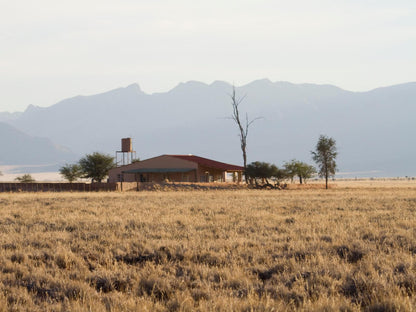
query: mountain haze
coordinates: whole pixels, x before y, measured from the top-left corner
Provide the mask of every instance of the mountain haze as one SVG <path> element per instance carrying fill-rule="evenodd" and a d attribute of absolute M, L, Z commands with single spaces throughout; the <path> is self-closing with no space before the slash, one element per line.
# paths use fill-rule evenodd
<path fill-rule="evenodd" d="M 0 122 L 5 122 L 14 120 L 18 118 L 22 113 L 20 112 L 12 112 L 14 113 L 6 112 L 0 112 Z"/>
<path fill-rule="evenodd" d="M 46 138 L 35 137 L 28 135 L 6 123 L 0 122 L 0 137 L 1 155 L 0 164 L 25 165 L 47 165 L 49 169 L 53 165 L 57 166 L 61 162 L 75 160 L 77 156 L 64 147 L 58 146 Z"/>
<path fill-rule="evenodd" d="M 362 92 L 350 92 L 331 85 L 295 84 L 284 82 L 272 82 L 266 79 L 256 81 L 236 88 L 237 95 L 245 98 L 240 106 L 243 117 L 247 111 L 249 118 L 263 117 L 251 126 L 248 137 L 248 161 L 262 160 L 279 164 L 294 158 L 311 163 L 310 152 L 314 147 L 320 134 L 326 134 L 336 139 L 339 152 L 339 169 L 343 172 L 353 172 L 352 175 L 381 176 L 416 176 L 414 136 L 416 132 L 416 83 L 409 83 Z M 137 84 L 93 96 L 78 96 L 64 100 L 50 107 L 42 108 L 31 106 L 24 112 L 6 120 L 12 126 L 34 136 L 47 138 L 56 144 L 67 147 L 80 156 L 93 151 L 101 151 L 113 154 L 120 149 L 120 138 L 132 136 L 137 156 L 143 159 L 161 154 L 194 154 L 236 164 L 242 164 L 237 127 L 229 117 L 232 110 L 230 102 L 231 85 L 225 82 L 217 81 L 209 85 L 200 82 L 190 81 L 179 85 L 168 92 L 149 94 L 144 93 Z"/>

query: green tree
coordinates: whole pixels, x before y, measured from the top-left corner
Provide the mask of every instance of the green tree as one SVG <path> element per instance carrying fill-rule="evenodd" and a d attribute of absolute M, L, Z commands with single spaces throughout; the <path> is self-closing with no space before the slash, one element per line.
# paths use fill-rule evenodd
<path fill-rule="evenodd" d="M 284 166 L 285 169 L 289 178 L 291 179 L 292 183 L 295 176 L 297 176 L 301 185 L 304 181 L 306 184 L 306 180 L 310 178 L 316 173 L 316 169 L 312 166 L 307 164 L 307 163 L 299 161 L 295 159 L 294 159 L 289 162 L 290 163 L 285 163 Z"/>
<path fill-rule="evenodd" d="M 285 162 L 283 166 L 286 173 L 287 178 L 289 178 L 293 184 L 294 177 L 296 176 L 296 160 L 292 160 L 291 162 Z"/>
<path fill-rule="evenodd" d="M 306 163 L 302 162 L 301 161 L 298 165 L 298 170 L 297 174 L 299 178 L 300 184 L 302 184 L 302 180 L 306 185 L 306 180 L 312 178 L 312 176 L 316 174 L 317 172 L 315 167 Z"/>
<path fill-rule="evenodd" d="M 83 173 L 79 164 L 66 164 L 60 168 L 59 171 L 62 176 L 70 183 L 74 182 L 75 181 L 79 178 L 82 177 Z"/>
<path fill-rule="evenodd" d="M 33 183 L 37 181 L 29 174 L 25 174 L 22 176 L 16 177 L 15 180 L 21 183 Z"/>
<path fill-rule="evenodd" d="M 328 179 L 330 176 L 334 176 L 337 168 L 336 161 L 337 154 L 336 141 L 332 138 L 328 137 L 324 135 L 320 135 L 319 139 L 316 146 L 315 151 L 311 151 L 312 157 L 317 164 L 319 168 L 318 172 L 319 176 L 325 178 L 326 188 L 328 190 Z"/>
<path fill-rule="evenodd" d="M 79 160 L 79 164 L 81 168 L 82 174 L 83 172 L 83 177 L 92 179 L 92 182 L 100 182 L 108 175 L 108 171 L 114 167 L 114 157 L 101 153 L 95 152 L 92 154 L 88 154 L 84 157 Z"/>
<path fill-rule="evenodd" d="M 248 179 L 252 185 L 253 181 L 257 186 L 257 179 L 261 179 L 263 183 L 264 181 L 265 183 L 269 184 L 268 178 L 269 179 L 276 176 L 278 171 L 278 168 L 273 164 L 268 164 L 270 163 L 256 161 L 251 163 L 247 165 L 245 172 L 246 179 Z"/>
<path fill-rule="evenodd" d="M 282 180 L 284 180 L 288 178 L 288 174 L 286 170 L 283 168 L 279 168 L 277 166 L 275 172 L 274 170 L 273 178 L 275 178 L 278 182 Z"/>

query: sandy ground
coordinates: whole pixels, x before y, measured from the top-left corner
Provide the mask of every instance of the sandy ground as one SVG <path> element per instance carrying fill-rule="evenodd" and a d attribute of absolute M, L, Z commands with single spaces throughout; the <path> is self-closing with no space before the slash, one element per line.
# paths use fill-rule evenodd
<path fill-rule="evenodd" d="M 20 165 L 0 165 L 0 173 L 2 173 L 0 176 L 0 182 L 15 182 L 16 177 L 24 175 L 25 173 L 29 173 L 36 181 L 41 182 L 63 182 L 64 180 L 59 173 L 54 171 L 44 172 L 39 172 L 35 173 L 25 172 L 23 168 L 27 167 L 33 169 L 37 167 L 39 168 L 39 171 L 42 171 L 42 165 L 37 166 L 31 165 L 24 166 Z"/>
<path fill-rule="evenodd" d="M 41 182 L 63 182 L 64 180 L 59 173 L 60 172 L 43 172 L 41 173 L 31 173 L 31 175 L 36 181 Z M 7 173 L 0 176 L 0 182 L 15 182 L 15 178 L 23 175 L 22 173 L 8 174 Z"/>
<path fill-rule="evenodd" d="M 353 179 L 349 180 L 348 179 L 342 180 L 338 180 L 330 183 L 335 183 L 338 187 L 345 188 L 366 188 L 370 187 L 379 188 L 388 188 L 395 187 L 412 188 L 416 188 L 416 179 L 408 178 L 380 178 L 378 179 L 367 179 L 357 180 Z"/>

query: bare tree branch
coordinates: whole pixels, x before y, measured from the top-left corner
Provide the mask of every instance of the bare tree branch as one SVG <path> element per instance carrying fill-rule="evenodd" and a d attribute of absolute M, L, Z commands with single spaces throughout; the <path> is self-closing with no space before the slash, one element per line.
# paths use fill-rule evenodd
<path fill-rule="evenodd" d="M 257 117 L 251 120 L 249 120 L 247 112 L 245 118 L 245 124 L 240 119 L 240 115 L 239 106 L 242 102 L 245 99 L 246 95 L 238 99 L 236 96 L 235 86 L 233 86 L 232 94 L 230 94 L 233 111 L 231 118 L 237 125 L 239 129 L 240 144 L 243 156 L 244 170 L 246 170 L 247 166 L 247 138 L 249 130 L 250 125 L 251 125 L 257 120 L 263 117 Z M 247 183 L 247 178 L 246 181 Z"/>

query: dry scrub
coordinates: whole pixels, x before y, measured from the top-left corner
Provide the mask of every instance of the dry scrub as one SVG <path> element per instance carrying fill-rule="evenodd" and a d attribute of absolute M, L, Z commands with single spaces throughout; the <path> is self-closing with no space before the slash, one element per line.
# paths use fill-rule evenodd
<path fill-rule="evenodd" d="M 416 305 L 416 187 L 350 189 L 338 187 L 328 190 L 259 191 L 255 190 L 70 194 L 0 194 L 0 311 L 268 311 L 296 310 L 315 311 L 411 311 Z"/>

